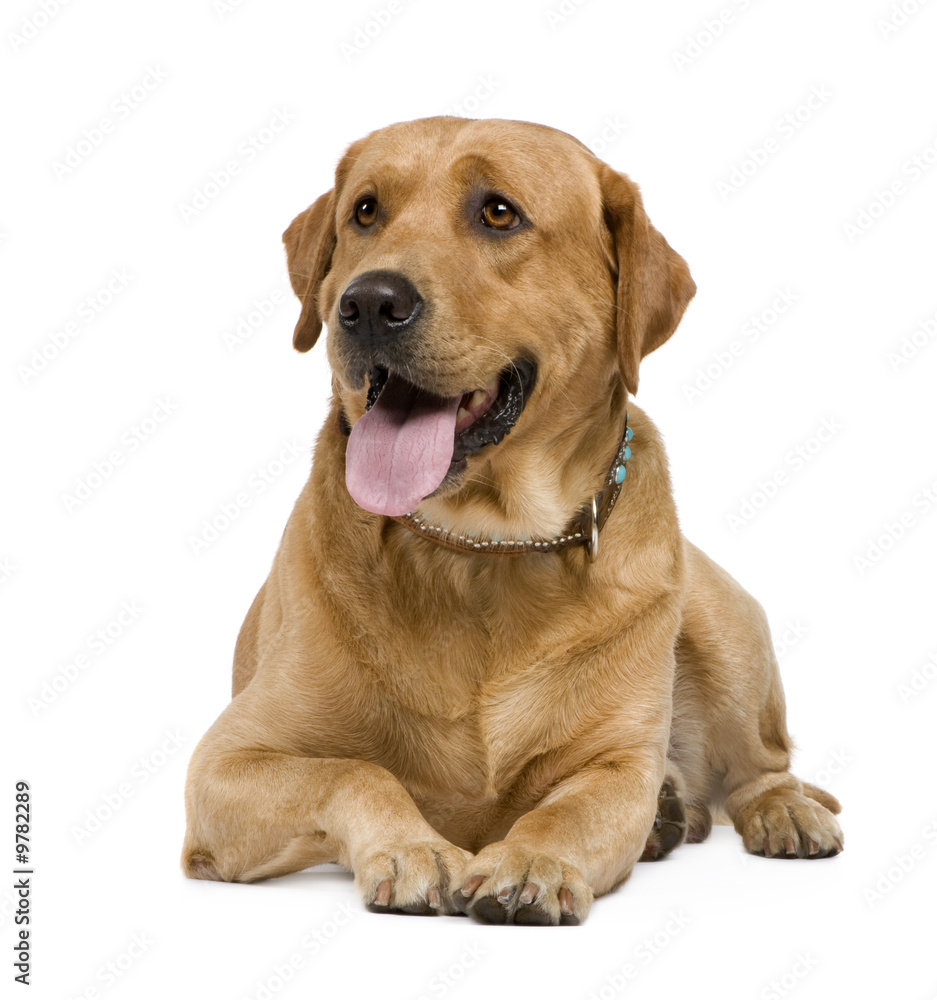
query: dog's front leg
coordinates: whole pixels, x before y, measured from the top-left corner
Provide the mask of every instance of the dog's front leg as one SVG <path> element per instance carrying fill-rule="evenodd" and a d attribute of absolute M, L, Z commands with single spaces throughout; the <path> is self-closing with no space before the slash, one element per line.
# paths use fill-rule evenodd
<path fill-rule="evenodd" d="M 188 877 L 244 882 L 282 875 L 324 862 L 337 862 L 351 869 L 367 907 L 377 912 L 451 913 L 452 873 L 458 872 L 472 855 L 443 839 L 425 820 L 408 792 L 388 770 L 373 763 L 353 759 L 305 757 L 267 751 L 221 748 L 209 736 L 197 750 L 190 766 L 186 790 L 187 832 L 181 861 Z"/>
<path fill-rule="evenodd" d="M 561 781 L 536 807 L 516 820 L 504 840 L 486 846 L 464 867 L 453 897 L 455 906 L 485 922 L 552 925 L 581 923 L 589 911 L 593 898 L 622 883 L 642 853 L 656 814 L 658 792 L 664 772 L 664 749 L 659 741 L 644 748 L 630 746 L 627 751 L 607 753 L 584 769 Z"/>

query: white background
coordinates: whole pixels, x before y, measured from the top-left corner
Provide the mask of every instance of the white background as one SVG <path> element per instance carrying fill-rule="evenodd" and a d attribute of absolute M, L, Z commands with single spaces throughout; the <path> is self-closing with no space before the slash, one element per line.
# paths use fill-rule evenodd
<path fill-rule="evenodd" d="M 3 790 L 9 816 L 1 863 L 12 871 L 13 780 L 28 779 L 33 793 L 33 994 L 44 997 L 467 996 L 476 990 L 570 997 L 619 996 L 624 966 L 633 966 L 629 997 L 710 993 L 728 997 L 937 996 L 933 959 L 935 659 L 934 488 L 937 168 L 937 10 L 927 4 L 886 33 L 892 4 L 778 0 L 645 3 L 596 0 L 538 3 L 353 2 L 326 4 L 73 1 L 58 9 L 16 0 L 3 9 L 2 387 L 3 467 L 0 591 L 5 669 Z M 363 912 L 347 873 L 319 870 L 251 886 L 188 882 L 179 873 L 185 764 L 197 740 L 226 703 L 235 633 L 270 564 L 325 410 L 329 382 L 323 349 L 298 356 L 289 343 L 299 304 L 289 295 L 279 235 L 292 218 L 326 188 L 345 145 L 382 124 L 446 112 L 542 121 L 576 135 L 641 184 L 650 218 L 689 262 L 700 290 L 674 339 L 644 363 L 639 401 L 665 431 L 684 530 L 762 600 L 778 637 L 798 773 L 841 796 L 847 851 L 833 861 L 781 863 L 746 857 L 730 828 L 637 872 L 578 929 L 488 928 L 463 919 L 378 916 Z M 250 504 L 198 554 L 191 541 L 242 492 Z M 12 980 L 13 895 L 0 887 L 5 978 Z M 771 325 L 771 306 L 781 291 L 796 301 Z M 240 168 L 223 190 L 211 185 L 230 159 Z M 743 332 L 763 313 L 767 330 L 755 340 Z M 74 505 L 79 480 L 97 487 Z M 714 36 L 720 8 L 733 16 Z M 201 191 L 205 208 L 183 213 Z M 768 501 L 764 481 L 782 478 Z M 280 133 L 262 131 L 279 114 Z"/>

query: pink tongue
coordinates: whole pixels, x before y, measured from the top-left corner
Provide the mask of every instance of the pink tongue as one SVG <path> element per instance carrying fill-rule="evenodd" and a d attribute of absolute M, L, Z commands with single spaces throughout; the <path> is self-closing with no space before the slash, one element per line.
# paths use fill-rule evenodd
<path fill-rule="evenodd" d="M 373 406 L 354 425 L 347 443 L 346 456 L 346 486 L 356 503 L 369 512 L 390 516 L 399 516 L 410 512 L 441 484 L 452 460 L 457 412 L 462 396 L 446 399 L 419 391 L 392 373 Z"/>

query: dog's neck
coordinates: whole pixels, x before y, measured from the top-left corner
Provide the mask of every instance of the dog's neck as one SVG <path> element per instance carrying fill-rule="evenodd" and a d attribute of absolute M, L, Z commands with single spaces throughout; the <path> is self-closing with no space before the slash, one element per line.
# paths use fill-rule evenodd
<path fill-rule="evenodd" d="M 451 549 L 477 555 L 522 555 L 534 553 L 549 553 L 576 546 L 584 547 L 590 561 L 594 561 L 598 553 L 600 532 L 612 511 L 626 479 L 627 462 L 631 455 L 630 443 L 633 437 L 626 412 L 624 430 L 617 450 L 599 491 L 592 497 L 591 502 L 577 512 L 562 533 L 551 538 L 529 537 L 506 538 L 491 536 L 485 537 L 451 530 L 442 524 L 434 524 L 416 511 L 394 519 L 421 537 Z"/>

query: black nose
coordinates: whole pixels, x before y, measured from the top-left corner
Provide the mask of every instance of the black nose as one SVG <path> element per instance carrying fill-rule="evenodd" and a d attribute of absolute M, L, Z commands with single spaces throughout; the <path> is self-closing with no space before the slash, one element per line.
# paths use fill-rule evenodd
<path fill-rule="evenodd" d="M 422 299 L 413 284 L 400 273 L 387 270 L 376 270 L 361 274 L 350 282 L 341 296 L 339 304 L 339 322 L 343 330 L 362 342 L 391 340 L 400 337 L 411 329 L 422 307 Z"/>

